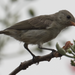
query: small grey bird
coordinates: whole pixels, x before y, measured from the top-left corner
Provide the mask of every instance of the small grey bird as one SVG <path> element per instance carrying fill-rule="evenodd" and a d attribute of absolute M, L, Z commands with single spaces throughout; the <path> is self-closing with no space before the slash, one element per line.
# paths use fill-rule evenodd
<path fill-rule="evenodd" d="M 65 10 L 62 10 L 54 14 L 48 15 L 44 15 L 35 17 L 24 21 L 22 21 L 18 23 L 17 23 L 14 25 L 2 31 L 0 31 L 0 34 L 5 34 L 15 38 L 16 39 L 20 41 L 24 42 L 24 46 L 30 53 L 33 57 L 34 59 L 35 55 L 29 50 L 28 45 L 31 44 L 37 44 L 39 48 L 44 49 L 51 50 L 51 51 L 54 49 L 43 48 L 42 45 L 44 43 L 50 41 L 56 37 L 60 32 L 61 30 L 69 26 L 75 26 L 75 22 L 74 24 L 75 20 L 75 18 L 73 16 L 69 11 Z"/>

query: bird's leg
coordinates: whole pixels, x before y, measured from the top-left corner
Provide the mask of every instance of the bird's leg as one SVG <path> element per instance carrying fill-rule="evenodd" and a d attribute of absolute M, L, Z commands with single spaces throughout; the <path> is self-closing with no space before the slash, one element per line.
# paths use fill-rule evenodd
<path fill-rule="evenodd" d="M 40 56 L 36 56 L 29 50 L 28 45 L 27 43 L 24 43 L 24 46 L 29 53 L 33 56 L 33 62 L 35 62 L 39 57 Z M 37 64 L 39 63 L 38 61 Z"/>
<path fill-rule="evenodd" d="M 33 60 L 36 56 L 29 50 L 28 45 L 27 43 L 24 43 L 24 46 L 29 53 L 33 56 Z"/>
<path fill-rule="evenodd" d="M 40 49 L 49 50 L 53 52 L 53 51 L 57 51 L 56 50 L 48 48 L 45 48 L 41 46 L 41 44 L 38 45 L 38 46 Z"/>

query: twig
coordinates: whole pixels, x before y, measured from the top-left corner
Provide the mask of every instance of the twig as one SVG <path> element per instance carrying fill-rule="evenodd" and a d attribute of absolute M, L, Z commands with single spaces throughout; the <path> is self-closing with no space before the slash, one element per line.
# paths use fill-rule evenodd
<path fill-rule="evenodd" d="M 59 54 L 58 51 L 54 51 L 49 54 L 42 56 L 37 56 L 33 62 L 33 59 L 31 59 L 27 61 L 21 62 L 21 64 L 13 71 L 8 75 L 15 75 L 22 70 L 25 70 L 30 66 L 36 63 L 38 63 L 42 61 L 49 61 L 53 58 L 55 57 L 59 57 L 63 56 Z"/>

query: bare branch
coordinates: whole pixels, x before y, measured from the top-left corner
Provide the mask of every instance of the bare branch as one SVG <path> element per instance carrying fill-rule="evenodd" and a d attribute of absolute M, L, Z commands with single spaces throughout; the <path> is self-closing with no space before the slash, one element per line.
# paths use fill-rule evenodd
<path fill-rule="evenodd" d="M 54 51 L 49 54 L 42 56 L 36 56 L 35 60 L 33 62 L 33 59 L 31 59 L 27 61 L 21 62 L 21 64 L 13 71 L 8 75 L 15 75 L 22 70 L 25 70 L 30 66 L 36 63 L 38 63 L 42 61 L 49 61 L 53 58 L 55 57 L 59 57 L 63 56 L 59 54 L 58 51 Z"/>

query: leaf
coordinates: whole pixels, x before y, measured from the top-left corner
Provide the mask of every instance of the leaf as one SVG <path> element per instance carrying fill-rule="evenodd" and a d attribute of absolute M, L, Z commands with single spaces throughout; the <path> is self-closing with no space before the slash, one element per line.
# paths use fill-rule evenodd
<path fill-rule="evenodd" d="M 60 47 L 58 43 L 57 42 L 56 47 L 58 51 L 61 55 L 66 55 L 66 53 L 64 49 Z"/>
<path fill-rule="evenodd" d="M 71 65 L 74 66 L 75 66 L 75 64 L 74 60 L 71 60 Z"/>
<path fill-rule="evenodd" d="M 34 10 L 33 9 L 29 9 L 28 11 L 29 15 L 33 17 L 34 16 L 35 16 Z"/>

